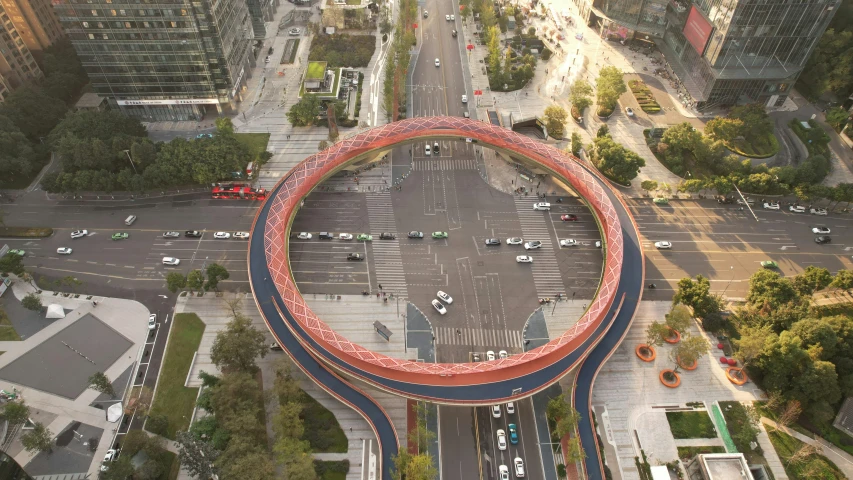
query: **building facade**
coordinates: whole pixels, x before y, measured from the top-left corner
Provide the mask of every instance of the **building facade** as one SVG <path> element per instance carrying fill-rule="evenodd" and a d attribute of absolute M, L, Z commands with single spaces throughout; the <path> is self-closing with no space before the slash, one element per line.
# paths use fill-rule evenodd
<path fill-rule="evenodd" d="M 25 27 L 26 25 L 18 11 L 14 9 L 7 11 L 3 3 L 0 3 L 0 101 L 4 100 L 12 90 L 16 89 L 23 85 L 43 78 L 43 73 L 36 61 L 25 40 L 29 33 L 25 28 L 18 30 L 18 25 Z"/>
<path fill-rule="evenodd" d="M 263 41 L 266 37 L 266 22 L 272 21 L 278 5 L 278 0 L 246 0 L 249 11 L 252 18 L 254 35 L 254 39 Z"/>
<path fill-rule="evenodd" d="M 245 0 L 81 0 L 53 0 L 55 10 L 87 73 L 95 93 L 108 99 L 110 107 L 145 121 L 168 121 L 201 120 L 207 114 L 234 108 L 240 102 L 250 70 L 255 61 L 252 20 Z"/>
<path fill-rule="evenodd" d="M 51 0 L 0 0 L 0 5 L 9 18 L 29 50 L 40 61 L 43 50 L 65 36 L 51 3 Z"/>

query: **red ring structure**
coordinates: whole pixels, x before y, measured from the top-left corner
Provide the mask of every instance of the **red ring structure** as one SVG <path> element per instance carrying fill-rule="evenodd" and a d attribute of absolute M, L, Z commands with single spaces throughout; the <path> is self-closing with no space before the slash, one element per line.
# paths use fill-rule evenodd
<path fill-rule="evenodd" d="M 472 385 L 525 376 L 552 364 L 567 355 L 591 337 L 604 318 L 615 298 L 623 260 L 623 234 L 616 212 L 605 191 L 590 173 L 578 164 L 579 160 L 557 149 L 511 131 L 491 124 L 457 117 L 422 117 L 396 122 L 372 129 L 339 142 L 328 149 L 307 158 L 295 167 L 275 188 L 264 230 L 264 245 L 267 263 L 273 281 L 286 307 L 314 340 L 353 367 L 383 378 L 424 385 Z M 289 230 L 303 199 L 318 185 L 349 162 L 375 151 L 386 150 L 396 145 L 427 139 L 471 140 L 485 144 L 498 151 L 534 161 L 568 182 L 577 193 L 585 198 L 598 221 L 606 242 L 607 252 L 602 280 L 597 294 L 580 320 L 561 336 L 536 349 L 501 360 L 472 363 L 422 363 L 392 358 L 372 351 L 351 342 L 331 329 L 308 307 L 291 275 L 288 254 Z"/>

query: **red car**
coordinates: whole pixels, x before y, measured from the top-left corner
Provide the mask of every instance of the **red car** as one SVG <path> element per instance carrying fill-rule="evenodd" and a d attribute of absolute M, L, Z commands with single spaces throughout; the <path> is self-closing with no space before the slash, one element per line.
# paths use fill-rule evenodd
<path fill-rule="evenodd" d="M 578 219 L 577 215 L 571 214 L 565 214 L 560 217 L 562 221 L 578 221 Z"/>

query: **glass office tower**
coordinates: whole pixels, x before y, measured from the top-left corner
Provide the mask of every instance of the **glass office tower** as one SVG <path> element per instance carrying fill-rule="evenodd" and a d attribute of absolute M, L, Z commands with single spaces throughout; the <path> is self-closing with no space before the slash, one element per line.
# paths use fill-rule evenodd
<path fill-rule="evenodd" d="M 54 0 L 54 8 L 90 79 L 95 93 L 107 98 L 112 108 L 145 121 L 201 120 L 207 112 L 220 112 L 232 108 L 241 100 L 242 91 L 254 61 L 252 20 L 245 0 Z"/>

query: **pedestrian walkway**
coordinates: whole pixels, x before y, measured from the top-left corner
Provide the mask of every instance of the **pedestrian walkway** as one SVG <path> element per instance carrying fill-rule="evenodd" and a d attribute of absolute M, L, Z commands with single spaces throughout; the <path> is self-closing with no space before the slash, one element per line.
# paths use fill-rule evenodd
<path fill-rule="evenodd" d="M 558 294 L 564 293 L 565 289 L 559 267 L 555 258 L 555 253 L 550 230 L 545 219 L 548 212 L 536 211 L 532 209 L 535 198 L 527 197 L 518 197 L 514 199 L 521 228 L 522 236 L 526 241 L 533 241 L 537 240 L 542 242 L 542 246 L 531 254 L 534 259 L 531 268 L 538 297 L 554 297 Z"/>
<path fill-rule="evenodd" d="M 494 347 L 499 349 L 510 348 L 521 348 L 523 344 L 522 331 L 499 330 L 475 328 L 463 328 L 435 327 L 436 345 L 466 345 L 471 346 Z"/>
<path fill-rule="evenodd" d="M 477 160 L 471 159 L 446 159 L 442 158 L 436 159 L 431 159 L 427 158 L 421 159 L 414 159 L 413 166 L 413 170 L 420 171 L 431 171 L 464 170 L 477 170 Z"/>
<path fill-rule="evenodd" d="M 404 297 L 408 297 L 407 284 L 401 256 L 399 240 L 390 240 L 374 241 L 372 245 L 374 263 L 373 266 L 376 272 L 376 282 L 382 286 L 382 291 Z M 391 197 L 389 192 L 367 195 L 367 207 L 370 230 L 376 238 L 381 232 L 395 233 L 397 229 L 391 202 Z"/>

